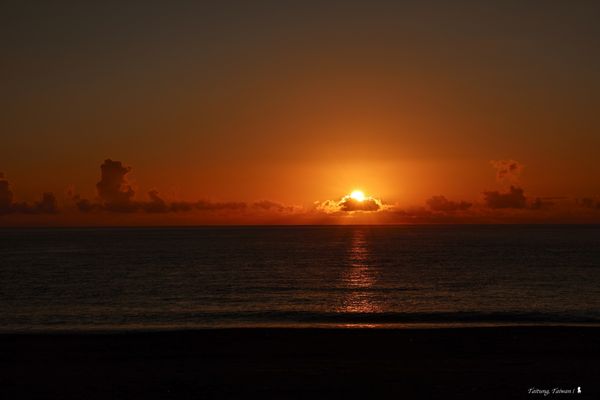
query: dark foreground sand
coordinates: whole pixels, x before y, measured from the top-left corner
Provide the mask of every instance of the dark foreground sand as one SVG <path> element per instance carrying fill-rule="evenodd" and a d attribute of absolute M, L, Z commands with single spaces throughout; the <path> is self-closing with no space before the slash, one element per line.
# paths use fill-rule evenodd
<path fill-rule="evenodd" d="M 0 399 L 39 398 L 113 399 L 120 398 L 184 398 L 193 399 L 216 398 L 338 398 L 351 397 L 403 399 L 407 398 L 562 399 L 600 398 L 600 328 L 556 327 L 506 327 L 417 330 L 343 329 L 332 330 L 312 329 L 252 329 L 100 334 L 60 334 L 0 335 Z M 581 386 L 582 394 L 528 394 L 529 388 L 546 389 L 572 389 Z"/>

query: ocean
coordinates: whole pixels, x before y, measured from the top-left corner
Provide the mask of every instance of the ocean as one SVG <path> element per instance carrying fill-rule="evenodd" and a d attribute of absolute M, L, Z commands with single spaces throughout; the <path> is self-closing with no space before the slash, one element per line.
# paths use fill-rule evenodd
<path fill-rule="evenodd" d="M 0 229 L 0 329 L 4 332 L 41 331 L 107 331 L 255 327 L 434 327 L 484 325 L 598 325 L 600 321 L 600 225 L 409 225 L 399 226 L 206 227 L 180 228 L 22 228 Z"/>

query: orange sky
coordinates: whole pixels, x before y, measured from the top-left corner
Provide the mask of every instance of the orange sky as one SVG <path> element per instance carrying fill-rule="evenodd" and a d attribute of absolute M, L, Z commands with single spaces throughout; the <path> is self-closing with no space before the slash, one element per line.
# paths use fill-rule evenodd
<path fill-rule="evenodd" d="M 541 222 L 599 222 L 600 184 L 599 88 L 600 7 L 593 3 L 565 3 L 532 7 L 518 2 L 485 3 L 464 1 L 451 5 L 441 2 L 346 1 L 287 3 L 265 1 L 250 5 L 243 2 L 213 5 L 148 3 L 142 6 L 40 4 L 6 6 L 0 23 L 6 62 L 2 66 L 0 173 L 0 225 L 267 223 Z M 133 190 L 134 211 L 113 212 L 99 193 L 100 165 L 108 158 L 133 168 L 120 184 Z M 172 202 L 245 203 L 245 210 L 143 212 L 149 190 L 157 190 L 169 208 Z M 316 204 L 339 200 L 357 187 L 384 204 L 378 211 L 324 212 Z M 523 201 L 498 209 L 484 192 L 510 195 L 510 185 L 523 189 Z M 519 176 L 498 180 L 491 160 L 517 160 Z M 472 205 L 464 210 L 435 210 L 428 201 L 435 196 Z M 44 191 L 54 193 L 56 214 L 35 205 Z M 254 208 L 253 203 L 265 200 L 284 205 L 282 211 Z M 80 212 L 73 195 L 99 206 L 92 212 Z"/>

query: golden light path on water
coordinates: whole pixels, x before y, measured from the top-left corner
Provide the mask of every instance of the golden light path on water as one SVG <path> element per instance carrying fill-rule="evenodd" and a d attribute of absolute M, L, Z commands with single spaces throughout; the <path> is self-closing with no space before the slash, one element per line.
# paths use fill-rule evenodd
<path fill-rule="evenodd" d="M 372 297 L 372 293 L 369 289 L 377 282 L 377 272 L 369 262 L 369 249 L 366 229 L 355 229 L 352 234 L 351 245 L 348 251 L 347 265 L 347 269 L 342 277 L 342 283 L 348 294 L 343 301 L 341 306 L 338 310 L 339 312 L 360 314 L 381 312 L 381 307 L 376 303 Z M 351 326 L 372 327 L 378 326 L 375 324 L 351 324 Z"/>

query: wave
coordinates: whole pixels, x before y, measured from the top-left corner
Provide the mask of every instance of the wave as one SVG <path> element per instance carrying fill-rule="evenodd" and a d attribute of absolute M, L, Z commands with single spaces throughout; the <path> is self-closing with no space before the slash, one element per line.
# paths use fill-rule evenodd
<path fill-rule="evenodd" d="M 600 325 L 600 313 L 596 312 L 584 313 L 510 312 L 398 312 L 372 313 L 343 312 L 268 311 L 253 312 L 136 312 L 117 315 L 78 314 L 54 316 L 50 318 L 43 318 L 32 321 L 26 318 L 0 319 L 0 332 L 69 330 L 81 331 L 94 330 L 116 331 L 131 330 L 227 328 L 293 327 L 298 328 L 320 327 L 347 328 L 364 326 L 385 328 L 416 327 L 478 326 L 529 325 L 585 325 L 596 326 Z"/>

